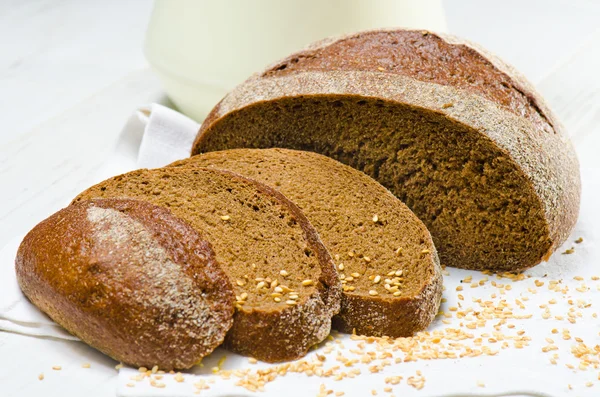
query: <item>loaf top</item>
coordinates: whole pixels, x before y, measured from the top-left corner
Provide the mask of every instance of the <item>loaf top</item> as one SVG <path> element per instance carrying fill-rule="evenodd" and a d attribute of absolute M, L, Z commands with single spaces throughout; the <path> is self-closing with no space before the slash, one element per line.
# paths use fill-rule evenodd
<path fill-rule="evenodd" d="M 143 202 L 131 200 L 105 199 L 80 202 L 61 210 L 39 224 L 27 234 L 18 251 L 16 262 L 17 279 L 25 295 L 52 318 L 81 339 L 119 361 L 138 366 L 159 366 L 164 369 L 189 368 L 221 343 L 232 324 L 234 298 L 232 288 L 224 272 L 217 263 L 211 246 L 197 231 L 165 209 Z"/>
<path fill-rule="evenodd" d="M 493 55 L 474 44 L 450 35 L 443 35 L 423 30 L 407 30 L 390 29 L 363 32 L 317 42 L 307 48 L 269 66 L 264 72 L 260 73 L 260 77 L 281 76 L 297 72 L 316 71 L 377 71 L 402 75 L 426 82 L 450 86 L 476 94 L 501 105 L 510 112 L 527 119 L 543 130 L 549 132 L 553 131 L 555 120 L 550 119 L 551 115 L 540 96 L 536 95 L 530 84 L 512 68 Z"/>

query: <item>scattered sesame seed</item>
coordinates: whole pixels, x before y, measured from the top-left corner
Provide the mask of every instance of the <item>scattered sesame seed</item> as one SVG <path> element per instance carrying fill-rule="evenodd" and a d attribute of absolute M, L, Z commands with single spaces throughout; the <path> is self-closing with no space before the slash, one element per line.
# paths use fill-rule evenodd
<path fill-rule="evenodd" d="M 373 283 L 376 284 L 380 282 L 381 281 L 381 277 L 382 276 L 378 275 L 373 279 Z"/>
<path fill-rule="evenodd" d="M 41 372 L 38 376 L 38 378 L 40 381 L 44 379 L 44 374 L 42 373 Z"/>
<path fill-rule="evenodd" d="M 244 286 L 245 284 L 245 282 L 241 280 L 236 280 L 236 284 L 239 286 Z"/>
<path fill-rule="evenodd" d="M 62 367 L 60 366 L 53 366 L 52 368 L 53 370 L 57 370 L 57 371 L 62 369 Z"/>
<path fill-rule="evenodd" d="M 371 260 L 371 258 L 366 256 L 364 256 L 363 258 L 368 264 Z"/>
<path fill-rule="evenodd" d="M 297 302 L 293 300 L 287 300 L 285 303 L 289 305 L 295 305 Z"/>
<path fill-rule="evenodd" d="M 374 296 L 378 295 L 378 292 L 375 290 L 369 290 L 369 295 Z"/>
<path fill-rule="evenodd" d="M 338 265 L 338 269 L 341 271 L 345 270 L 344 269 L 344 265 L 345 264 L 341 263 Z"/>
<path fill-rule="evenodd" d="M 260 281 L 256 286 L 256 289 L 260 289 L 264 287 L 265 287 L 266 283 L 264 281 Z"/>
<path fill-rule="evenodd" d="M 91 364 L 89 363 L 83 363 L 81 367 L 84 368 L 90 368 L 91 366 Z"/>
<path fill-rule="evenodd" d="M 278 303 L 281 302 L 281 298 L 280 297 L 276 297 L 275 296 L 274 301 Z"/>
<path fill-rule="evenodd" d="M 305 279 L 307 280 L 303 280 L 302 283 L 303 286 L 309 286 L 314 284 L 313 280 L 309 279 Z"/>
<path fill-rule="evenodd" d="M 378 215 L 375 214 L 372 218 L 372 220 L 375 224 L 376 223 L 379 221 Z"/>
<path fill-rule="evenodd" d="M 127 383 L 126 386 L 131 388 L 136 386 L 135 385 L 134 383 L 133 383 Z"/>
<path fill-rule="evenodd" d="M 230 220 L 230 216 L 229 215 L 225 215 L 220 217 L 223 221 L 227 221 Z"/>

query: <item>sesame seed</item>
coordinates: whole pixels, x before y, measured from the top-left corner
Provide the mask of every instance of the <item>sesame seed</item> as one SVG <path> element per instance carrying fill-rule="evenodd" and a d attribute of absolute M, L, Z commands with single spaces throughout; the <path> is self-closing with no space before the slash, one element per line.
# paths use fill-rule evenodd
<path fill-rule="evenodd" d="M 84 368 L 90 368 L 91 366 L 91 364 L 89 363 L 83 363 L 81 367 Z"/>
<path fill-rule="evenodd" d="M 302 283 L 303 286 L 308 286 L 313 285 L 313 281 L 310 279 L 305 279 L 307 280 L 303 280 Z"/>
<path fill-rule="evenodd" d="M 290 294 L 289 297 L 289 299 L 294 300 L 296 300 L 300 297 L 296 294 Z"/>
<path fill-rule="evenodd" d="M 278 293 L 279 293 L 283 292 L 283 288 L 279 286 L 278 286 L 274 288 L 274 291 Z"/>
<path fill-rule="evenodd" d="M 230 220 L 230 216 L 229 215 L 225 215 L 220 217 L 223 221 L 227 221 Z"/>
<path fill-rule="evenodd" d="M 266 283 L 264 281 L 260 281 L 257 285 L 256 287 L 257 289 L 261 289 L 261 288 L 265 287 Z"/>
<path fill-rule="evenodd" d="M 60 366 L 53 366 L 52 369 L 55 370 L 60 370 L 63 368 Z"/>
<path fill-rule="evenodd" d="M 297 302 L 293 300 L 287 300 L 285 303 L 289 305 L 295 305 Z"/>
<path fill-rule="evenodd" d="M 373 283 L 376 284 L 380 282 L 381 281 L 381 277 L 382 276 L 378 275 L 373 279 Z"/>
<path fill-rule="evenodd" d="M 402 276 L 403 272 L 402 270 L 398 270 L 395 272 L 395 276 Z"/>
<path fill-rule="evenodd" d="M 158 366 L 155 365 L 151 370 L 152 375 L 153 374 L 157 373 L 158 369 Z"/>
<path fill-rule="evenodd" d="M 395 253 L 396 255 L 400 255 L 402 251 L 402 248 L 401 247 L 397 249 L 396 248 Z"/>
<path fill-rule="evenodd" d="M 246 300 L 248 297 L 248 293 L 244 292 L 240 295 L 241 300 Z"/>
<path fill-rule="evenodd" d="M 278 279 L 277 281 L 276 279 L 272 281 L 270 285 L 270 288 L 275 288 L 278 284 Z"/>
<path fill-rule="evenodd" d="M 430 253 L 430 250 L 428 249 L 424 249 L 420 252 L 424 254 Z"/>
<path fill-rule="evenodd" d="M 376 290 L 370 290 L 369 293 L 371 296 L 375 296 L 379 294 L 378 293 Z"/>
<path fill-rule="evenodd" d="M 280 297 L 276 297 L 275 296 L 274 301 L 278 303 L 281 302 L 281 298 Z"/>
<path fill-rule="evenodd" d="M 236 280 L 236 284 L 239 286 L 244 286 L 245 284 L 245 282 L 241 280 Z"/>
<path fill-rule="evenodd" d="M 363 258 L 368 264 L 371 260 L 371 258 L 366 256 L 364 256 Z"/>
<path fill-rule="evenodd" d="M 348 256 L 353 257 L 355 256 L 353 255 L 355 255 L 353 251 L 349 251 L 348 254 Z"/>
<path fill-rule="evenodd" d="M 290 274 L 285 270 L 281 270 L 280 273 L 281 276 L 286 277 Z"/>
<path fill-rule="evenodd" d="M 248 357 L 248 362 L 251 364 L 255 364 L 259 361 L 258 360 L 252 357 L 250 357 L 249 359 Z"/>
<path fill-rule="evenodd" d="M 40 381 L 44 379 L 44 374 L 42 373 L 41 372 L 38 376 L 38 378 Z"/>
<path fill-rule="evenodd" d="M 373 222 L 376 223 L 379 221 L 378 215 L 375 214 L 372 219 Z"/>
<path fill-rule="evenodd" d="M 341 271 L 345 270 L 344 269 L 344 265 L 345 264 L 341 263 L 338 265 L 338 269 Z"/>
<path fill-rule="evenodd" d="M 361 277 L 360 276 L 360 274 L 356 272 L 352 273 L 351 272 L 351 276 L 355 278 Z"/>
<path fill-rule="evenodd" d="M 136 386 L 134 385 L 136 384 L 129 382 L 131 383 L 127 383 L 126 385 L 127 387 L 131 387 L 131 388 Z"/>

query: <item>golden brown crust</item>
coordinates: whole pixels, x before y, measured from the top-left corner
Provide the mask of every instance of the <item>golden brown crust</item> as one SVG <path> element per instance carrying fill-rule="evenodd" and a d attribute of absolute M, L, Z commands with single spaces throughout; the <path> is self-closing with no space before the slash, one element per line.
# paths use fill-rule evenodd
<path fill-rule="evenodd" d="M 221 344 L 232 323 L 234 294 L 228 279 L 215 260 L 211 245 L 195 230 L 165 209 L 147 203 L 131 200 L 103 199 L 81 202 L 61 210 L 39 224 L 29 232 L 19 248 L 16 260 L 17 279 L 24 294 L 37 306 L 54 320 L 87 343 L 117 360 L 131 365 L 151 367 L 157 365 L 162 369 L 189 368 Z"/>
<path fill-rule="evenodd" d="M 547 258 L 567 238 L 577 219 L 579 210 L 580 190 L 579 164 L 572 145 L 556 118 L 549 110 L 541 97 L 522 76 L 515 74 L 514 69 L 473 45 L 449 36 L 433 35 L 439 40 L 443 40 L 450 48 L 467 49 L 481 59 L 488 60 L 494 74 L 499 74 L 523 101 L 522 107 L 531 109 L 528 117 L 522 117 L 518 108 L 511 108 L 510 101 L 496 101 L 494 95 L 446 84 L 438 79 L 428 80 L 387 70 L 382 71 L 369 65 L 359 70 L 340 66 L 342 59 L 329 69 L 323 65 L 307 70 L 302 68 L 302 61 L 290 73 L 258 73 L 226 96 L 213 110 L 200 128 L 192 153 L 232 148 L 227 145 L 211 145 L 212 130 L 230 116 L 256 105 L 292 98 L 308 99 L 325 97 L 334 99 L 357 98 L 364 97 L 409 106 L 416 111 L 434 112 L 450 124 L 458 123 L 484 138 L 502 151 L 529 182 L 523 189 L 534 193 L 544 213 L 548 244 L 537 260 L 518 263 L 494 264 L 481 263 L 480 268 L 517 271 L 534 265 Z M 300 53 L 301 55 L 314 54 L 348 37 L 360 38 L 362 33 L 338 39 L 328 39 Z M 271 66 L 267 71 L 284 63 L 285 60 Z M 257 147 L 250 144 L 238 145 L 234 147 Z M 296 59 L 296 53 L 286 59 Z M 546 128 L 541 120 L 547 120 Z"/>
<path fill-rule="evenodd" d="M 316 254 L 320 266 L 319 270 L 311 270 L 318 282 L 312 294 L 293 306 L 282 305 L 276 308 L 247 307 L 242 305 L 234 314 L 234 323 L 225 339 L 225 345 L 232 350 L 242 354 L 252 356 L 263 361 L 274 362 L 296 359 L 305 355 L 312 346 L 320 342 L 329 334 L 332 316 L 339 312 L 341 296 L 340 285 L 333 262 L 328 252 L 321 242 L 317 233 L 297 206 L 280 193 L 261 183 L 228 171 L 197 168 L 194 172 L 199 172 L 208 179 L 216 179 L 220 176 L 229 183 L 229 187 L 235 190 L 249 189 L 264 198 L 265 201 L 280 206 L 294 218 L 300 226 L 306 243 Z M 140 170 L 112 178 L 90 188 L 79 195 L 73 202 L 96 197 L 133 197 L 160 205 L 172 205 L 172 211 L 193 225 L 200 224 L 183 206 L 166 201 L 160 202 L 154 192 L 158 189 L 166 193 L 171 189 L 183 195 L 183 188 L 201 210 L 203 203 L 201 197 L 203 192 L 194 192 L 193 184 L 194 173 L 164 168 L 166 169 Z M 168 185 L 157 186 L 155 181 L 169 179 Z M 140 183 L 145 183 L 146 191 L 140 187 Z M 218 243 L 214 242 L 219 259 Z M 228 264 L 224 263 L 224 268 L 228 269 Z M 265 253 L 269 257 L 274 253 Z M 290 269 L 295 265 L 290 263 Z"/>

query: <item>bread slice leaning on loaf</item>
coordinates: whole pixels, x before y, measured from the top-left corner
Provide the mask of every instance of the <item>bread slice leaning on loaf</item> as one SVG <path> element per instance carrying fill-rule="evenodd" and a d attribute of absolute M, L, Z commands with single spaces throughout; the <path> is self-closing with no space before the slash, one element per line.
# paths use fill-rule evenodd
<path fill-rule="evenodd" d="M 442 277 L 438 257 L 430 235 L 423 223 L 402 203 L 385 188 L 363 173 L 327 157 L 315 153 L 283 149 L 236 149 L 206 153 L 176 162 L 172 166 L 190 171 L 197 167 L 210 167 L 229 170 L 257 180 L 277 189 L 299 206 L 321 237 L 336 263 L 343 287 L 341 312 L 333 319 L 334 327 L 343 332 L 374 336 L 405 337 L 427 328 L 437 313 L 442 295 Z"/>
<path fill-rule="evenodd" d="M 166 168 L 149 170 L 142 169 L 112 178 L 90 188 L 78 196 L 74 202 L 92 198 L 115 197 L 143 200 L 167 208 L 201 232 L 213 246 L 217 260 L 229 277 L 236 296 L 234 322 L 225 339 L 225 346 L 236 352 L 270 362 L 296 359 L 306 354 L 309 348 L 323 340 L 330 333 L 331 319 L 340 309 L 341 290 L 334 263 L 315 230 L 298 207 L 277 191 L 263 184 L 228 171 L 202 168 L 191 170 Z"/>
<path fill-rule="evenodd" d="M 274 64 L 237 87 L 214 108 L 202 125 L 191 154 L 235 148 L 258 148 L 281 147 L 318 152 L 365 172 L 389 189 L 423 221 L 431 233 L 443 264 L 457 267 L 498 271 L 520 271 L 544 261 L 567 238 L 577 219 L 580 199 L 579 165 L 573 148 L 559 122 L 530 84 L 512 68 L 477 46 L 454 37 L 422 31 L 396 29 L 365 32 L 319 42 Z"/>
<path fill-rule="evenodd" d="M 20 245 L 16 259 L 16 274 L 19 285 L 30 301 L 62 326 L 85 342 L 117 360 L 135 366 L 152 367 L 156 365 L 165 370 L 190 368 L 222 342 L 233 321 L 234 305 L 233 289 L 227 277 L 218 264 L 211 246 L 197 231 L 165 209 L 145 202 L 130 200 L 102 199 L 81 202 L 59 211 L 33 228 Z"/>

